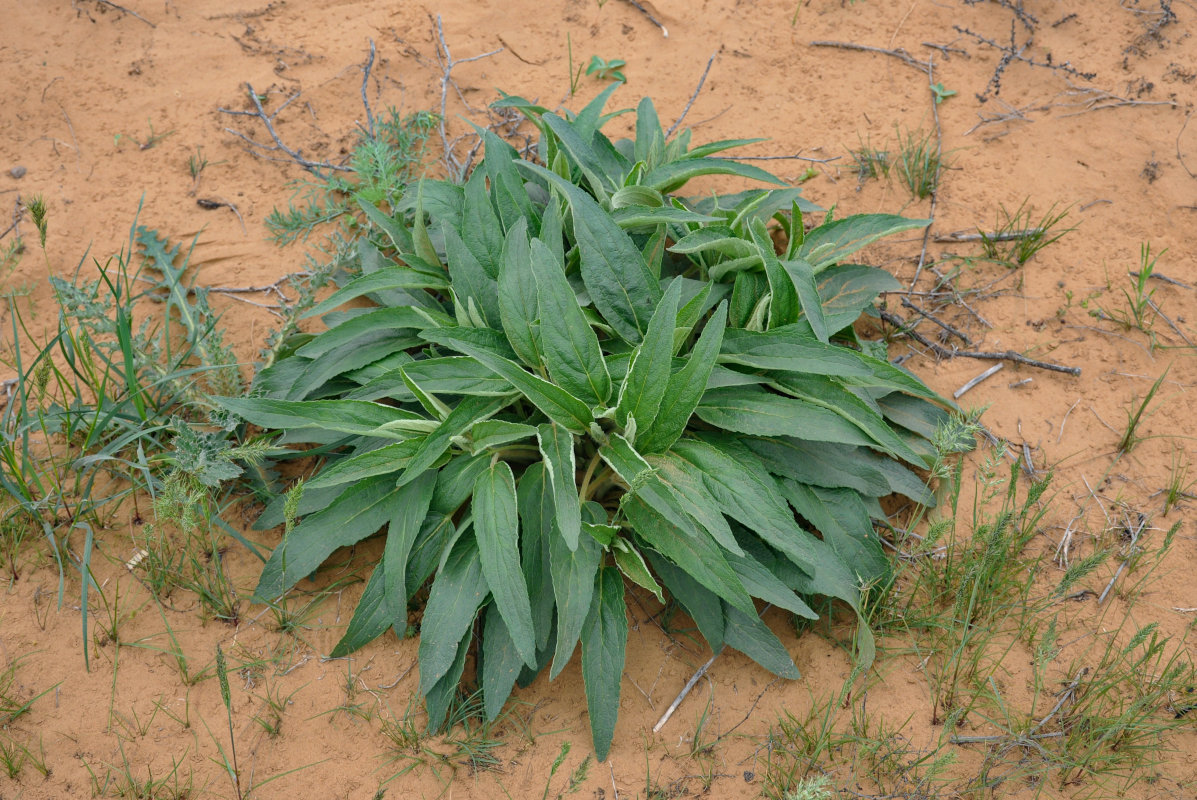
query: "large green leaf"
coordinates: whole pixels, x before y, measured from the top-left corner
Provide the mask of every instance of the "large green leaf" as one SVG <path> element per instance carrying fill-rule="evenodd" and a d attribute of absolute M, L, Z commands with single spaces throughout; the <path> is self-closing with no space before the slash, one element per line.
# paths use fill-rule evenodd
<path fill-rule="evenodd" d="M 713 652 L 717 652 L 723 648 L 725 639 L 725 617 L 722 602 L 717 595 L 704 587 L 683 570 L 652 550 L 648 550 L 645 555 L 656 573 L 671 595 L 682 607 L 695 623 Z"/>
<path fill-rule="evenodd" d="M 642 180 L 643 184 L 667 193 L 677 189 L 693 178 L 706 175 L 732 175 L 774 184 L 783 184 L 777 177 L 764 170 L 754 166 L 726 159 L 708 157 L 679 160 L 664 164 L 650 171 Z"/>
<path fill-rule="evenodd" d="M 641 539 L 680 567 L 703 585 L 730 603 L 745 609 L 752 609 L 753 605 L 741 582 L 726 560 L 720 547 L 708 533 L 691 524 L 688 530 L 679 530 L 669 517 L 647 501 L 641 492 L 626 495 L 621 507 Z"/>
<path fill-rule="evenodd" d="M 540 341 L 546 365 L 553 382 L 571 394 L 595 406 L 604 407 L 610 397 L 612 387 L 597 336 L 586 320 L 576 296 L 555 256 L 543 242 L 534 239 L 531 244 L 530 265 L 535 277 L 539 301 Z"/>
<path fill-rule="evenodd" d="M 553 625 L 555 600 L 550 562 L 550 537 L 557 536 L 553 523 L 554 512 L 549 484 L 543 463 L 537 463 L 528 467 L 520 478 L 517 489 L 517 496 L 521 525 L 521 561 L 530 597 L 538 652 L 545 650 Z"/>
<path fill-rule="evenodd" d="M 579 134 L 570 123 L 552 113 L 546 113 L 541 117 L 547 128 L 553 132 L 562 148 L 573 162 L 578 165 L 599 201 L 606 200 L 615 187 L 615 182 L 622 176 L 616 175 L 608 175 L 600 155 L 595 150 L 588 139 Z"/>
<path fill-rule="evenodd" d="M 706 388 L 720 348 L 726 327 L 727 303 L 722 303 L 708 321 L 684 367 L 671 375 L 657 415 L 648 421 L 647 429 L 637 433 L 637 448 L 646 453 L 661 452 L 667 449 L 684 431 Z"/>
<path fill-rule="evenodd" d="M 530 268 L 531 254 L 526 221 L 521 219 L 509 229 L 504 244 L 498 282 L 498 299 L 500 319 L 504 331 L 512 347 L 525 364 L 534 368 L 541 367 L 539 336 L 536 325 L 539 313 L 536 277 Z"/>
<path fill-rule="evenodd" d="M 474 524 L 483 571 L 512 640 L 524 661 L 531 666 L 535 665 L 535 640 L 528 590 L 520 564 L 518 507 L 514 477 L 507 463 L 499 460 L 479 476 L 475 486 L 473 502 Z"/>
<path fill-rule="evenodd" d="M 473 301 L 474 305 L 482 314 L 487 325 L 496 329 L 500 324 L 500 314 L 498 300 L 498 283 L 490 277 L 457 232 L 452 227 L 445 227 L 442 232 L 444 236 L 449 273 L 454 293 L 463 307 L 468 307 L 469 301 Z"/>
<path fill-rule="evenodd" d="M 826 269 L 818 275 L 818 293 L 822 302 L 824 317 L 829 331 L 834 333 L 852 325 L 864 310 L 872 304 L 879 293 L 899 290 L 904 288 L 888 271 L 860 264 L 848 264 Z"/>
<path fill-rule="evenodd" d="M 580 254 L 581 275 L 594 306 L 615 332 L 626 341 L 635 345 L 643 338 L 662 292 L 648 268 L 640 251 L 629 237 L 589 195 L 548 170 L 523 162 L 520 167 L 548 180 L 566 196 L 573 213 L 573 225 Z"/>
<path fill-rule="evenodd" d="M 681 288 L 681 281 L 673 281 L 650 321 L 646 335 L 636 350 L 621 388 L 616 409 L 616 422 L 626 427 L 635 419 L 637 426 L 648 427 L 656 417 L 670 380 L 673 348 L 673 337 Z"/>
<path fill-rule="evenodd" d="M 881 214 L 860 214 L 838 219 L 807 232 L 798 253 L 799 257 L 809 263 L 816 273 L 843 260 L 854 252 L 888 235 L 912 229 L 925 227 L 932 222 L 928 219 L 910 219 L 895 215 Z"/>
<path fill-rule="evenodd" d="M 822 302 L 815 279 L 815 274 L 810 264 L 801 259 L 792 259 L 780 263 L 789 275 L 798 293 L 805 321 L 819 341 L 825 344 L 829 342 L 830 334 L 835 332 L 835 328 L 830 328 L 825 318 Z"/>
<path fill-rule="evenodd" d="M 446 357 L 426 359 L 405 364 L 399 369 L 409 380 L 416 383 L 425 391 L 432 394 L 490 396 L 512 395 L 515 391 L 512 385 L 472 358 L 452 356 Z"/>
<path fill-rule="evenodd" d="M 620 691 L 622 681 L 628 630 L 623 581 L 619 570 L 613 567 L 603 567 L 596 578 L 593 599 L 582 634 L 582 668 L 594 747 L 599 762 L 606 761 L 618 716 Z"/>
<path fill-rule="evenodd" d="M 445 272 L 423 267 L 417 268 L 401 266 L 391 266 L 374 272 L 363 274 L 355 278 L 304 314 L 304 318 L 321 315 L 349 301 L 365 295 L 392 289 L 445 289 L 449 282 Z"/>
<path fill-rule="evenodd" d="M 424 420 L 422 416 L 390 406 L 366 401 L 339 400 L 294 401 L 254 398 L 212 397 L 212 401 L 251 423 L 264 428 L 277 429 L 313 428 L 351 434 L 406 439 L 410 434 L 395 429 L 395 423 Z"/>
<path fill-rule="evenodd" d="M 407 329 L 409 333 L 414 333 L 415 329 L 428 328 L 428 318 L 410 307 L 372 309 L 357 315 L 319 335 L 296 351 L 302 357 L 317 359 L 334 349 L 354 340 L 372 331 Z"/>
<path fill-rule="evenodd" d="M 748 450 L 729 437 L 710 436 L 703 439 L 684 439 L 677 442 L 670 452 L 682 463 L 701 473 L 708 488 L 718 501 L 723 512 L 729 517 L 742 523 L 804 570 L 813 570 L 815 561 L 815 538 L 799 527 L 781 495 L 776 482 Z"/>
<path fill-rule="evenodd" d="M 559 533 L 572 551 L 578 545 L 581 520 L 580 501 L 575 477 L 576 469 L 573 437 L 569 431 L 553 423 L 540 425 L 537 436 L 540 450 L 544 460 L 545 472 L 551 494 L 554 519 Z"/>
<path fill-rule="evenodd" d="M 438 330 L 439 340 L 474 358 L 510 383 L 551 419 L 575 433 L 586 433 L 594 417 L 586 403 L 553 384 L 527 372 L 514 362 L 496 355 L 456 335 L 458 331 Z"/>
<path fill-rule="evenodd" d="M 719 429 L 741 433 L 766 436 L 787 435 L 813 440 L 858 445 L 874 444 L 859 428 L 832 410 L 797 398 L 784 397 L 757 386 L 742 386 L 713 389 L 706 392 L 696 411 L 697 417 Z"/>
<path fill-rule="evenodd" d="M 873 371 L 862 361 L 858 354 L 846 348 L 819 342 L 802 324 L 761 332 L 732 328 L 724 336 L 719 360 L 723 363 L 735 364 L 757 369 L 782 370 L 821 375 L 868 377 Z"/>
<path fill-rule="evenodd" d="M 885 421 L 881 415 L 866 403 L 834 381 L 795 374 L 786 374 L 776 378 L 775 385 L 788 394 L 809 404 L 821 407 L 840 416 L 861 430 L 881 449 L 908 462 L 922 465 L 922 458 L 909 447 Z"/>
<path fill-rule="evenodd" d="M 483 694 L 485 717 L 489 721 L 496 719 L 511 693 L 520 672 L 524 665 L 520 654 L 496 605 L 492 604 L 486 609 L 482 643 L 480 681 Z"/>
<path fill-rule="evenodd" d="M 384 571 L 385 563 L 380 563 L 373 571 L 344 634 L 330 654 L 330 658 L 339 658 L 356 651 L 385 632 L 392 622 L 385 598 Z"/>
<path fill-rule="evenodd" d="M 475 539 L 469 536 L 461 536 L 433 582 L 422 620 L 419 650 L 420 680 L 420 693 L 426 695 L 453 666 L 458 654 L 458 645 L 469 631 L 478 610 L 489 594 L 489 589 L 483 572 L 480 555 Z"/>
<path fill-rule="evenodd" d="M 790 273 L 782 267 L 774 252 L 773 243 L 766 229 L 765 222 L 755 219 L 751 227 L 751 235 L 757 249 L 757 255 L 763 263 L 770 293 L 768 323 L 768 329 L 774 329 L 788 325 L 797 321 L 800 309 L 799 297 Z"/>
<path fill-rule="evenodd" d="M 597 574 L 603 553 L 599 543 L 590 536 L 580 536 L 576 550 L 571 550 L 559 534 L 550 534 L 549 539 L 550 565 L 554 595 L 557 607 L 557 637 L 550 679 L 554 679 L 569 662 L 582 631 L 590 608 Z"/>
<path fill-rule="evenodd" d="M 444 725 L 450 707 L 459 694 L 459 684 L 464 671 L 465 663 L 473 636 L 471 619 L 471 625 L 456 644 L 454 657 L 447 672 L 425 693 L 429 733 L 439 731 Z"/>
<path fill-rule="evenodd" d="M 461 239 L 489 279 L 497 279 L 504 240 L 504 231 L 486 188 L 488 172 L 484 164 L 483 168 L 474 170 L 464 186 L 461 227 L 449 226 L 461 233 Z M 498 185 L 491 187 L 491 194 L 497 194 Z M 498 325 L 497 315 L 491 322 L 493 327 Z M 450 254 L 450 269 L 452 278 L 452 255 Z"/>
<path fill-rule="evenodd" d="M 305 491 L 326 487 L 333 487 L 355 482 L 378 475 L 397 473 L 404 469 L 412 457 L 422 444 L 423 439 L 412 439 L 390 444 L 339 459 L 330 463 L 305 484 Z"/>
<path fill-rule="evenodd" d="M 254 596 L 258 602 L 273 602 L 298 581 L 314 572 L 336 549 L 353 544 L 377 532 L 394 515 L 400 498 L 394 487 L 394 479 L 384 475 L 362 481 L 348 488 L 324 509 L 308 515 L 287 534 L 264 566 Z"/>
<path fill-rule="evenodd" d="M 403 631 L 406 625 L 407 575 L 408 562 L 414 545 L 427 518 L 437 479 L 436 471 L 428 470 L 418 478 L 397 490 L 395 513 L 389 521 L 384 557 L 385 594 L 391 621 L 398 631 Z"/>
<path fill-rule="evenodd" d="M 727 620 L 725 638 L 726 644 L 747 655 L 763 667 L 783 678 L 795 680 L 800 679 L 800 674 L 781 641 L 756 614 L 749 614 L 731 606 L 726 606 Z"/>

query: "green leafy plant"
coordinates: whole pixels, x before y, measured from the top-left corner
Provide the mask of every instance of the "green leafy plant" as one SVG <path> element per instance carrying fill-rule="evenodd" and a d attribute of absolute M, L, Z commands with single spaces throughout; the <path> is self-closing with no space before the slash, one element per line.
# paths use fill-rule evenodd
<path fill-rule="evenodd" d="M 940 104 L 945 100 L 956 95 L 958 91 L 945 88 L 942 82 L 929 85 L 936 105 Z"/>
<path fill-rule="evenodd" d="M 804 597 L 825 595 L 861 612 L 861 586 L 887 582 L 890 570 L 870 521 L 884 515 L 876 498 L 899 492 L 924 505 L 935 500 L 917 473 L 937 456 L 929 438 L 947 417 L 943 401 L 909 373 L 864 352 L 852 325 L 880 291 L 898 286 L 888 272 L 844 261 L 882 236 L 928 224 L 888 214 L 830 218 L 806 232 L 802 213 L 817 210 L 791 186 L 686 201 L 674 195 L 693 177 L 719 173 L 780 185 L 767 171 L 715 155 L 752 139 L 690 147 L 689 131 L 669 141 L 648 98 L 639 103 L 633 140 L 610 141 L 601 131 L 614 84 L 578 113 L 559 115 L 514 96 L 496 104 L 521 110 L 540 131 L 539 164 L 526 161 L 496 135 L 484 130 L 485 157 L 464 185 L 427 179 L 411 187 L 390 214 L 362 204 L 377 233 L 359 242 L 360 273 L 308 313 L 323 316 L 326 331 L 291 335 L 274 363 L 256 376 L 253 396 L 217 398 L 225 409 L 260 428 L 285 431 L 285 442 L 321 456 L 289 515 L 298 517 L 264 567 L 255 597 L 274 604 L 336 551 L 386 529 L 385 548 L 334 656 L 353 651 L 391 628 L 404 632 L 411 598 L 430 581 L 421 624 L 420 685 L 432 730 L 445 723 L 476 640 L 483 711 L 494 720 L 518 681 L 525 684 L 546 668 L 556 678 L 579 645 L 595 752 L 605 760 L 614 733 L 627 635 L 625 578 L 662 598 L 666 591 L 689 613 L 712 648 L 737 648 L 780 676 L 799 677 L 786 649 L 759 617 L 754 597 L 806 619 L 818 617 Z M 279 494 L 255 523 L 260 529 L 284 524 L 287 496 Z M 861 624 L 854 644 L 862 664 L 874 658 L 872 633 Z M 337 310 L 364 296 L 376 305 Z"/>
<path fill-rule="evenodd" d="M 612 79 L 621 82 L 626 82 L 626 77 L 621 71 L 628 63 L 622 59 L 605 60 L 597 55 L 593 55 L 586 69 L 586 74 L 595 76 L 601 80 Z"/>

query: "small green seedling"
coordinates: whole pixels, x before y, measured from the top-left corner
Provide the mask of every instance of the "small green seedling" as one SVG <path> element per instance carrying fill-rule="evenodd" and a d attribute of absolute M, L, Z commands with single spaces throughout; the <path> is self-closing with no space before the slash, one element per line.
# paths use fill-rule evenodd
<path fill-rule="evenodd" d="M 935 104 L 939 105 L 946 99 L 956 95 L 958 91 L 947 89 L 940 83 L 931 84 L 930 88 L 933 94 Z"/>
<path fill-rule="evenodd" d="M 611 79 L 626 83 L 626 78 L 621 69 L 626 67 L 627 61 L 620 59 L 612 59 L 608 61 L 594 54 L 586 70 L 586 74 L 595 76 L 602 80 Z"/>

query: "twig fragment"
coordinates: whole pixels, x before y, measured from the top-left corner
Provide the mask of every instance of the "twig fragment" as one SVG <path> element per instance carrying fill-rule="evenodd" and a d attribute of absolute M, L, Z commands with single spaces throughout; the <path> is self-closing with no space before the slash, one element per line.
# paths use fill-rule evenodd
<path fill-rule="evenodd" d="M 938 243 L 967 242 L 981 241 L 1000 242 L 1015 241 L 1036 236 L 1045 232 L 1041 227 L 1023 230 L 988 233 L 970 233 L 961 231 L 938 235 L 934 239 Z"/>
<path fill-rule="evenodd" d="M 371 70 L 375 61 L 376 50 L 374 41 L 370 38 L 369 43 L 370 48 L 368 57 L 363 69 L 363 77 L 361 87 L 361 94 L 367 120 L 366 128 L 369 135 L 373 137 L 375 133 L 374 126 L 374 121 L 367 94 L 368 84 Z"/>
<path fill-rule="evenodd" d="M 684 686 L 681 691 L 653 727 L 653 734 L 658 733 L 668 721 L 693 688 L 713 664 L 725 648 L 721 648 L 715 652 L 706 663 L 701 666 L 691 677 Z"/>
<path fill-rule="evenodd" d="M 472 146 L 463 159 L 457 158 L 455 151 L 461 137 L 449 140 L 446 128 L 446 115 L 448 91 L 451 86 L 465 103 L 464 97 L 451 76 L 453 68 L 460 64 L 480 60 L 504 52 L 502 48 L 466 58 L 454 59 L 444 36 L 442 19 L 439 14 L 434 21 L 438 43 L 436 57 L 442 71 L 439 131 L 444 151 L 443 159 L 451 180 L 458 182 L 464 177 L 481 145 L 481 138 Z"/>
<path fill-rule="evenodd" d="M 971 347 L 973 343 L 969 337 L 961 331 L 936 317 L 930 313 L 914 305 L 907 298 L 903 297 L 901 302 L 904 307 L 915 312 L 921 316 L 937 325 L 950 334 L 954 335 L 967 345 Z"/>
<path fill-rule="evenodd" d="M 304 158 L 300 152 L 285 145 L 274 127 L 274 121 L 281 112 L 300 96 L 300 92 L 295 93 L 270 114 L 265 113 L 260 97 L 251 84 L 246 83 L 249 98 L 255 110 L 250 111 L 219 108 L 220 112 L 235 116 L 248 116 L 260 119 L 275 144 L 271 145 L 261 144 L 242 133 L 231 128 L 224 129 L 248 143 L 252 152 L 261 151 L 266 153 L 275 152 L 285 153 L 292 161 L 313 174 L 319 175 L 320 170 L 352 172 L 352 168 L 328 162 L 317 162 Z M 268 160 L 281 161 L 288 160 L 262 156 Z"/>
<path fill-rule="evenodd" d="M 680 116 L 669 128 L 665 133 L 665 139 L 668 139 L 678 128 L 688 113 L 691 107 L 701 91 L 713 63 L 717 55 L 717 51 L 712 53 L 702 74 L 695 90 L 687 102 Z"/>
<path fill-rule="evenodd" d="M 659 28 L 662 32 L 664 38 L 668 38 L 669 34 L 665 25 L 655 18 L 651 12 L 646 7 L 636 0 L 624 0 L 638 10 L 647 17 L 649 21 Z"/>
<path fill-rule="evenodd" d="M 958 399 L 974 387 L 1004 368 L 1004 363 L 999 362 L 967 382 L 958 389 L 953 392 L 953 398 Z"/>
<path fill-rule="evenodd" d="M 140 20 L 148 25 L 152 28 L 157 28 L 156 24 L 143 17 L 136 12 L 130 9 L 115 3 L 110 0 L 93 0 L 100 4 L 117 10 L 130 15 Z"/>

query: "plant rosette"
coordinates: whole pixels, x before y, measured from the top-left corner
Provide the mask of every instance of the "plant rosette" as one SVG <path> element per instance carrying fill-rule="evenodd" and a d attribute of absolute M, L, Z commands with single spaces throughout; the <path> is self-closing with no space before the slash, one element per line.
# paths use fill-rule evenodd
<path fill-rule="evenodd" d="M 292 336 L 276 361 L 256 376 L 252 397 L 218 399 L 233 414 L 319 460 L 298 501 L 277 497 L 256 522 L 260 530 L 296 520 L 264 566 L 255 598 L 274 603 L 339 549 L 382 532 L 386 543 L 335 656 L 352 652 L 392 627 L 403 636 L 413 595 L 427 585 L 419 648 L 420 682 L 432 729 L 442 726 L 473 649 L 487 718 L 498 716 L 516 683 L 526 685 L 547 668 L 554 679 L 579 645 L 595 751 L 605 760 L 615 731 L 628 630 L 625 601 L 628 590 L 672 598 L 693 620 L 713 650 L 732 646 L 779 676 L 800 677 L 785 646 L 759 617 L 759 601 L 814 620 L 811 597 L 837 598 L 860 615 L 863 589 L 889 580 L 890 569 L 870 520 L 884 517 L 878 499 L 896 492 L 927 506 L 935 501 L 919 474 L 937 455 L 930 441 L 952 406 L 855 334 L 853 324 L 895 280 L 887 272 L 846 260 L 861 248 L 889 234 L 925 226 L 929 221 L 874 214 L 832 219 L 804 232 L 803 214 L 820 210 L 767 172 L 716 154 L 757 140 L 727 140 L 691 148 L 689 131 L 667 141 L 650 99 L 638 104 L 633 140 L 612 141 L 602 133 L 611 86 L 580 112 L 560 115 L 510 96 L 496 104 L 522 111 L 539 129 L 538 163 L 524 159 L 493 133 L 480 130 L 486 154 L 464 185 L 428 179 L 411 186 L 391 216 L 363 202 L 372 232 L 359 243 L 359 271 L 309 314 L 322 316 L 327 331 Z M 686 201 L 675 195 L 691 178 L 730 174 L 772 187 Z M 860 623 L 854 649 L 863 665 L 874 659 L 873 635 Z"/>

